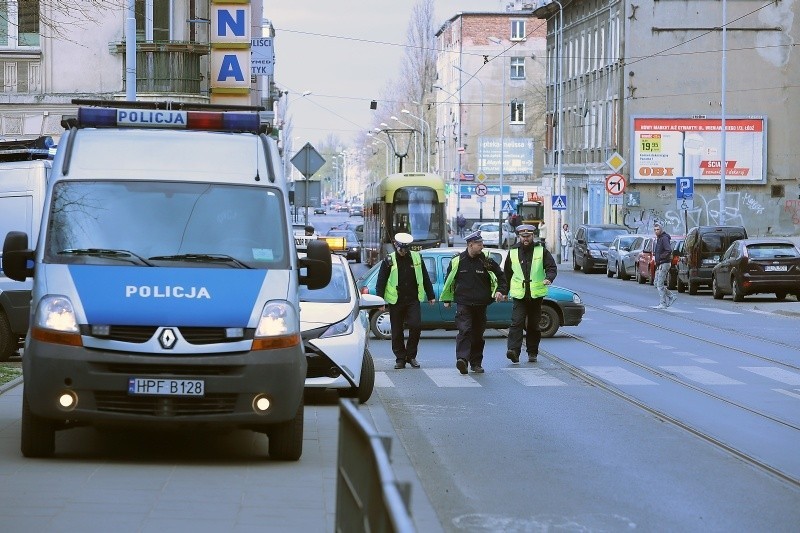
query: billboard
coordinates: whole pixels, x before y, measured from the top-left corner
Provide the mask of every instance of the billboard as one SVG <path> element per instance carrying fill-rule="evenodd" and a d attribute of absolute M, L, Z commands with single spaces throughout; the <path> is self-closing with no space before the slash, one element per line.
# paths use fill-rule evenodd
<path fill-rule="evenodd" d="M 655 117 L 633 116 L 630 177 L 632 183 L 674 182 L 676 177 L 693 176 L 696 184 L 719 183 L 721 174 L 722 147 L 721 118 L 691 117 Z M 726 117 L 725 182 L 751 183 L 766 183 L 766 117 Z"/>
<path fill-rule="evenodd" d="M 504 174 L 533 174 L 534 150 L 534 142 L 532 138 L 524 138 L 506 137 L 502 138 L 504 149 L 501 155 L 501 138 L 497 137 L 481 137 L 479 141 L 478 154 L 478 170 L 486 174 L 500 175 L 500 163 L 502 154 Z"/>

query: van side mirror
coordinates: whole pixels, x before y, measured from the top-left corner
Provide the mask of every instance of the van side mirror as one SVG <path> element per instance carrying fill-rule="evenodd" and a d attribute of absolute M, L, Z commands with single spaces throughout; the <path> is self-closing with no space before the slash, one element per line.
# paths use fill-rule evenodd
<path fill-rule="evenodd" d="M 35 255 L 34 251 L 28 248 L 28 237 L 26 233 L 17 231 L 7 233 L 3 246 L 2 265 L 2 269 L 6 276 L 11 279 L 17 281 L 23 281 L 29 277 L 33 277 L 34 273 L 34 261 Z"/>
<path fill-rule="evenodd" d="M 325 240 L 318 239 L 309 241 L 307 245 L 306 258 L 299 258 L 299 268 L 306 268 L 306 275 L 299 275 L 299 283 L 305 285 L 312 290 L 320 289 L 326 287 L 331 279 L 332 269 L 330 248 Z"/>

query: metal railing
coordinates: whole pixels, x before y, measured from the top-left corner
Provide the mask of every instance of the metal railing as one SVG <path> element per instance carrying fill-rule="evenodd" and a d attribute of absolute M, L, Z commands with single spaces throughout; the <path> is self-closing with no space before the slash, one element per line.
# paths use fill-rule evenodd
<path fill-rule="evenodd" d="M 359 411 L 354 400 L 340 400 L 340 415 L 338 448 L 335 527 L 336 532 L 393 532 L 410 533 L 416 531 L 410 513 L 411 483 L 397 481 L 389 457 L 391 442 L 391 436 L 379 434 Z"/>

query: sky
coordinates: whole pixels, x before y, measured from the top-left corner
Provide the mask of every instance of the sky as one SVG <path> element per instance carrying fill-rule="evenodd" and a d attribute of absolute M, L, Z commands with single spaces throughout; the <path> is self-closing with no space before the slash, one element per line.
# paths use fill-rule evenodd
<path fill-rule="evenodd" d="M 406 40 L 406 33 L 416 0 L 264 0 L 265 19 L 270 20 L 275 30 L 275 82 L 281 90 L 289 92 L 289 115 L 293 121 L 292 144 L 295 151 L 307 142 L 316 143 L 332 133 L 347 143 L 360 131 L 367 131 L 372 125 L 369 101 L 378 100 L 391 81 L 398 78 Z M 503 11 L 510 0 L 435 0 L 434 27 L 438 29 L 447 20 L 459 12 Z"/>

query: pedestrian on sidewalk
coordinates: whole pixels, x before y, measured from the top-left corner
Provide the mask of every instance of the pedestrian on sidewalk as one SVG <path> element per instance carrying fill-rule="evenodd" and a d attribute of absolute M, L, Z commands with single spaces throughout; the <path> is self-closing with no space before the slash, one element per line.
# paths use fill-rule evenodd
<path fill-rule="evenodd" d="M 665 309 L 669 307 L 677 300 L 677 296 L 668 289 L 667 285 L 668 275 L 672 259 L 671 238 L 669 234 L 664 231 L 662 225 L 657 222 L 654 225 L 656 240 L 654 248 L 654 253 L 656 264 L 656 269 L 654 282 L 659 294 L 659 304 L 651 307 L 655 309 Z"/>
<path fill-rule="evenodd" d="M 562 227 L 561 236 L 561 250 L 562 254 L 561 259 L 562 262 L 567 262 L 572 244 L 572 235 L 568 224 L 564 223 Z"/>
<path fill-rule="evenodd" d="M 448 267 L 440 298 L 444 307 L 449 308 L 452 301 L 456 302 L 455 324 L 458 331 L 456 339 L 456 366 L 461 374 L 467 374 L 468 364 L 473 373 L 483 373 L 482 361 L 485 343 L 484 336 L 487 321 L 486 314 L 487 307 L 493 302 L 503 300 L 507 291 L 507 285 L 503 271 L 498 264 L 483 252 L 483 240 L 479 229 L 466 236 L 467 249 L 453 259 Z"/>
<path fill-rule="evenodd" d="M 458 230 L 459 236 L 460 237 L 464 237 L 464 231 L 466 224 L 466 220 L 464 216 L 459 211 L 456 218 L 456 222 Z"/>
<path fill-rule="evenodd" d="M 395 251 L 382 261 L 377 280 L 376 293 L 384 298 L 388 307 L 391 327 L 392 349 L 396 359 L 395 369 L 404 369 L 407 362 L 413 368 L 421 368 L 416 358 L 421 331 L 421 315 L 420 302 L 427 300 L 430 305 L 435 304 L 435 293 L 424 263 L 419 252 L 409 250 L 414 237 L 407 233 L 397 233 L 394 238 Z M 409 327 L 409 335 L 407 341 L 404 336 L 404 324 Z"/>
<path fill-rule="evenodd" d="M 507 356 L 513 364 L 518 364 L 521 351 L 524 331 L 528 362 L 536 362 L 541 338 L 539 327 L 542 302 L 548 291 L 548 287 L 557 277 L 557 265 L 552 255 L 537 238 L 539 231 L 532 225 L 524 224 L 517 227 L 519 242 L 512 247 L 504 262 L 504 274 L 509 286 L 508 295 L 513 301 L 511 324 L 508 331 Z"/>

